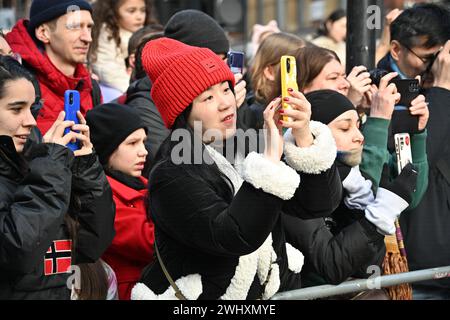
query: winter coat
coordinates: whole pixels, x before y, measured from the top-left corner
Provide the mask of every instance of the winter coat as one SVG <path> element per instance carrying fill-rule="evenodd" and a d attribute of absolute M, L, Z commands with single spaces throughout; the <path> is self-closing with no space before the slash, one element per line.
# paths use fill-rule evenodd
<path fill-rule="evenodd" d="M 258 101 L 254 98 L 253 93 L 249 93 L 246 98 L 247 100 L 247 104 L 241 107 L 238 114 L 238 118 L 243 125 L 243 126 L 257 130 L 262 129 L 264 124 L 263 112 L 264 112 L 266 105 Z"/>
<path fill-rule="evenodd" d="M 243 162 L 236 164 L 239 174 L 234 172 L 226 158 L 213 157 L 218 169 L 234 183 L 235 196 L 229 201 L 222 196 L 229 184 L 212 185 L 200 174 L 187 174 L 183 166 L 176 165 L 169 160 L 158 163 L 152 171 L 150 182 L 150 212 L 154 218 L 156 242 L 165 266 L 183 294 L 189 299 L 268 299 L 277 292 L 299 288 L 301 284 L 299 274 L 303 261 L 303 256 L 293 243 L 289 244 L 284 223 L 285 215 L 291 215 L 307 219 L 320 217 L 330 214 L 338 205 L 342 192 L 338 175 L 333 163 L 336 151 L 331 133 L 325 125 L 315 122 L 310 122 L 316 143 L 308 148 L 298 148 L 292 140 L 285 143 L 285 158 L 289 166 L 281 162 L 274 164 L 255 152 L 249 153 Z M 141 280 L 133 289 L 132 299 L 174 299 L 174 292 L 162 271 L 160 264 L 155 260 L 143 273 Z M 233 182 L 240 179 L 242 185 Z"/>
<path fill-rule="evenodd" d="M 450 91 L 443 88 L 433 87 L 425 93 L 426 99 L 429 103 L 430 117 L 427 125 L 428 135 L 426 144 L 429 168 L 428 187 L 422 200 L 416 208 L 402 213 L 400 222 L 403 233 L 405 245 L 408 257 L 409 270 L 417 270 L 450 265 L 450 159 L 450 131 L 449 127 L 450 119 L 450 110 L 449 106 L 450 96 Z M 424 281 L 415 285 L 419 286 L 437 287 L 450 290 L 450 277 L 445 279 Z"/>
<path fill-rule="evenodd" d="M 147 76 L 132 83 L 127 91 L 125 104 L 126 104 L 136 109 L 141 119 L 147 128 L 147 139 L 145 143 L 148 154 L 146 160 L 145 167 L 142 175 L 147 178 L 154 160 L 156 154 L 161 144 L 169 135 L 170 131 L 166 128 L 161 116 L 150 95 L 152 85 L 151 81 Z"/>
<path fill-rule="evenodd" d="M 365 278 L 371 275 L 367 273 L 367 268 L 372 265 L 381 266 L 385 253 L 384 236 L 377 231 L 375 226 L 364 217 L 364 212 L 357 210 L 352 211 L 342 204 L 334 211 L 331 218 L 324 218 L 304 220 L 289 216 L 285 216 L 284 223 L 288 235 L 296 237 L 295 239 L 288 239 L 288 243 L 298 243 L 298 247 L 305 257 L 305 264 L 302 270 L 302 285 L 307 286 L 315 286 L 325 284 L 332 284 L 336 285 L 351 277 Z M 346 215 L 347 224 L 342 226 L 338 230 L 333 230 L 333 224 L 338 222 L 341 215 Z"/>
<path fill-rule="evenodd" d="M 83 115 L 93 107 L 92 90 L 92 84 L 89 72 L 83 64 L 77 64 L 73 77 L 66 76 L 51 62 L 46 53 L 37 47 L 27 30 L 28 21 L 23 19 L 18 21 L 12 30 L 6 35 L 6 39 L 13 51 L 21 55 L 24 66 L 36 76 L 39 83 L 43 105 L 37 118 L 37 124 L 41 132 L 45 134 L 56 119 L 59 113 L 64 110 L 64 95 L 66 90 L 78 90 L 80 93 L 80 110 Z"/>
<path fill-rule="evenodd" d="M 450 120 L 450 110 L 448 106 L 450 99 L 450 91 L 444 88 L 433 87 L 423 92 L 428 103 L 430 115 L 427 125 L 427 132 L 426 147 L 429 171 L 428 176 L 428 187 L 421 201 L 416 208 L 404 212 L 400 218 L 400 225 L 402 229 L 406 251 L 408 256 L 409 270 L 417 270 L 450 265 L 450 237 L 448 231 L 450 227 L 450 171 L 449 167 L 450 159 L 449 141 L 450 133 L 448 124 Z M 450 278 L 425 281 L 412 285 L 416 286 L 435 287 L 450 289 Z M 377 67 L 392 72 L 389 53 L 378 63 Z"/>
<path fill-rule="evenodd" d="M 101 28 L 98 40 L 98 46 L 96 54 L 96 59 L 92 64 L 93 72 L 98 76 L 101 83 L 118 90 L 121 92 L 125 92 L 128 87 L 130 79 L 130 74 L 128 74 L 125 60 L 128 56 L 128 44 L 132 33 L 121 28 L 119 29 L 120 47 L 117 47 L 115 40 L 111 37 L 111 33 L 107 28 L 105 24 Z"/>
<path fill-rule="evenodd" d="M 71 150 L 56 144 L 28 144 L 23 152 L 24 158 L 16 153 L 11 137 L 0 136 L 0 228 L 0 299 L 70 299 L 70 291 L 66 283 L 70 274 L 66 272 L 71 265 L 96 261 L 111 242 L 114 235 L 113 223 L 114 219 L 114 206 L 110 187 L 95 154 L 74 158 Z M 67 213 L 79 224 L 75 240 L 70 236 L 64 218 Z"/>
<path fill-rule="evenodd" d="M 152 221 L 147 218 L 146 206 L 147 196 L 147 188 L 138 191 L 128 186 L 109 176 L 107 177 L 113 192 L 113 197 L 116 207 L 116 214 L 114 223 L 116 234 L 111 244 L 102 257 L 115 271 L 118 283 L 119 299 L 124 300 L 129 300 L 132 288 L 139 279 L 142 269 L 153 260 L 154 242 L 154 226 Z M 147 186 L 147 179 L 140 178 L 144 185 Z"/>

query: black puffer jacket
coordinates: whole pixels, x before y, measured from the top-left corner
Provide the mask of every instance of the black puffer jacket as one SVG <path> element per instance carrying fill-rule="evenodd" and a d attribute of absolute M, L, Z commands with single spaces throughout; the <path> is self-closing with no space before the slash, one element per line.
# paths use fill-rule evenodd
<path fill-rule="evenodd" d="M 145 143 L 148 153 L 142 176 L 148 177 L 148 175 L 156 154 L 161 144 L 168 136 L 170 132 L 165 126 L 161 116 L 152 99 L 150 94 L 152 86 L 151 80 L 147 77 L 144 77 L 132 83 L 127 90 L 126 99 L 125 103 L 136 110 L 147 128 L 147 139 Z"/>
<path fill-rule="evenodd" d="M 367 272 L 367 267 L 374 265 L 381 266 L 385 253 L 384 236 L 377 232 L 376 227 L 364 217 L 364 212 L 357 210 L 351 210 L 342 205 L 331 215 L 336 219 L 324 221 L 323 217 L 319 219 L 303 220 L 289 216 L 285 217 L 285 227 L 288 235 L 294 235 L 294 239 L 288 239 L 289 243 L 298 244 L 298 248 L 305 256 L 305 265 L 302 270 L 303 286 L 314 286 L 324 284 L 338 284 L 350 277 L 364 278 L 370 276 Z M 347 216 L 346 220 L 353 221 L 340 228 L 333 234 L 333 228 L 326 221 L 336 222 L 343 215 Z"/>
<path fill-rule="evenodd" d="M 115 211 L 111 190 L 95 154 L 74 158 L 71 150 L 56 144 L 27 144 L 22 156 L 16 153 L 11 137 L 0 136 L 0 299 L 70 299 L 70 291 L 66 284 L 69 274 L 65 272 L 71 264 L 95 262 L 111 242 L 114 235 L 113 227 Z M 70 236 L 64 219 L 67 212 L 79 225 L 75 242 Z"/>

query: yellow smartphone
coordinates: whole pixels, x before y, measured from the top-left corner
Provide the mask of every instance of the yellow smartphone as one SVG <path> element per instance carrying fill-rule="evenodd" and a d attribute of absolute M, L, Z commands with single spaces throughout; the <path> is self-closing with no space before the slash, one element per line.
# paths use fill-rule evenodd
<path fill-rule="evenodd" d="M 280 60 L 281 68 L 281 82 L 282 104 L 282 109 L 291 109 L 291 107 L 284 101 L 283 97 L 290 97 L 288 91 L 288 87 L 298 91 L 297 78 L 297 73 L 296 62 L 295 57 L 291 56 L 283 55 Z M 283 116 L 283 121 L 293 121 L 289 116 Z"/>

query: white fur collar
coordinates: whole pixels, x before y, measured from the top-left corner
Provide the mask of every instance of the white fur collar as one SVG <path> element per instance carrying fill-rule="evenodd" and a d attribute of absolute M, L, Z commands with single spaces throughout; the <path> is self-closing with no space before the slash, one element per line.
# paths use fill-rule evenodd
<path fill-rule="evenodd" d="M 296 146 L 294 137 L 292 136 L 291 129 L 287 130 L 284 136 L 284 153 L 286 158 L 286 162 L 293 168 L 298 171 L 311 174 L 318 174 L 330 168 L 333 164 L 336 157 L 337 150 L 335 142 L 330 129 L 325 124 L 315 121 L 310 121 L 310 129 L 315 138 L 312 145 L 310 147 L 302 148 Z"/>

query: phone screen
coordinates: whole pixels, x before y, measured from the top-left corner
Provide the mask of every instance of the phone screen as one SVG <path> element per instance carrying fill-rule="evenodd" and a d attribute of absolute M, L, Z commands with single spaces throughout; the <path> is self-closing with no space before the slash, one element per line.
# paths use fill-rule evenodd
<path fill-rule="evenodd" d="M 227 55 L 227 62 L 231 70 L 234 74 L 239 73 L 243 74 L 244 62 L 244 54 L 243 52 L 233 51 L 229 51 Z"/>

